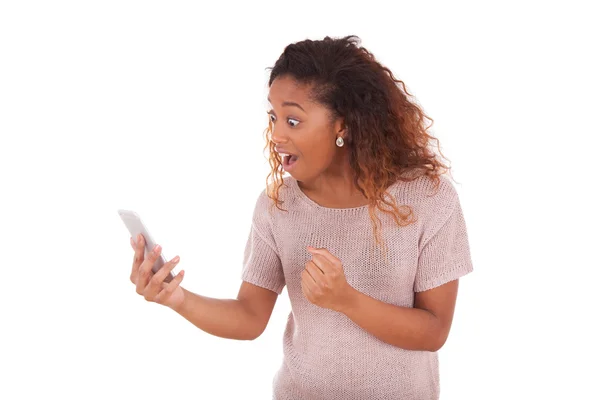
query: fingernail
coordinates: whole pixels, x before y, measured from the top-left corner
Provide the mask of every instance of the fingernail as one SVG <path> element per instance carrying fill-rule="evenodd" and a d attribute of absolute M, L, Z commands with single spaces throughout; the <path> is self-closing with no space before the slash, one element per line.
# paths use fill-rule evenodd
<path fill-rule="evenodd" d="M 155 244 L 154 251 L 157 255 L 160 251 L 160 247 L 161 249 L 160 245 L 157 244 L 156 246 Z"/>
<path fill-rule="evenodd" d="M 175 263 L 179 262 L 180 258 L 179 256 L 176 256 L 172 261 Z"/>

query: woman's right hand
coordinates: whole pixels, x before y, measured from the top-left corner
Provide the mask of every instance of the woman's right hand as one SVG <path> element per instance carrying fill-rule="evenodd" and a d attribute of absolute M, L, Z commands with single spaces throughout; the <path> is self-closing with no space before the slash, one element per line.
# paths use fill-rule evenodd
<path fill-rule="evenodd" d="M 131 282 L 136 285 L 136 292 L 148 301 L 157 303 L 171 308 L 176 311 L 183 304 L 184 298 L 184 292 L 180 285 L 184 275 L 184 270 L 182 270 L 168 283 L 163 281 L 180 260 L 176 257 L 166 263 L 155 273 L 152 272 L 152 267 L 159 256 L 162 249 L 158 246 L 157 250 L 150 251 L 146 260 L 144 254 L 145 250 L 145 238 L 140 233 L 137 245 L 131 237 L 130 244 L 135 251 L 130 278 Z"/>

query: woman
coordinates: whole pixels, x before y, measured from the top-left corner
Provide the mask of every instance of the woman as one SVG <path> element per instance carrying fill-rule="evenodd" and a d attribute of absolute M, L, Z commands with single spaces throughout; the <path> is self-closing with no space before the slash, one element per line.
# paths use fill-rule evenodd
<path fill-rule="evenodd" d="M 199 328 L 219 337 L 243 340 L 254 340 L 265 330 L 277 298 L 286 285 L 292 308 L 284 334 L 284 360 L 273 381 L 273 399 L 439 399 L 438 350 L 445 344 L 451 325 L 460 277 L 472 271 L 467 232 L 458 195 L 451 181 L 443 173 L 449 170 L 428 147 L 432 138 L 422 124 L 427 117 L 411 99 L 403 83 L 359 44 L 354 35 L 339 39 L 307 40 L 288 45 L 271 70 L 269 82 L 269 126 L 266 133 L 272 171 L 267 178 L 267 188 L 259 194 L 245 251 L 241 285 L 237 299 L 224 300 L 205 297 L 181 288 L 182 272 L 169 284 L 161 283 L 177 262 L 173 259 L 152 277 L 151 267 L 161 250 L 144 260 L 143 237 L 137 242 L 131 278 L 139 295 L 172 308 Z"/>

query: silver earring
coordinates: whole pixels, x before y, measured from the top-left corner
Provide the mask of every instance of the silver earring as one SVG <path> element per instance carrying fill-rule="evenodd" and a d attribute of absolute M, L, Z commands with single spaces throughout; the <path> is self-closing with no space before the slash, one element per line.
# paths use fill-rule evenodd
<path fill-rule="evenodd" d="M 342 137 L 340 135 L 336 140 L 336 144 L 338 147 L 342 147 L 344 145 L 344 141 Z"/>

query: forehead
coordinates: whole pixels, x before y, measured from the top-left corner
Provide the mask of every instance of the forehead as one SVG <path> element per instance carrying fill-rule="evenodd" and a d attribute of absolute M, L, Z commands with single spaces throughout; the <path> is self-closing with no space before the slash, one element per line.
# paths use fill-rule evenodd
<path fill-rule="evenodd" d="M 278 77 L 273 82 L 269 90 L 268 98 L 271 104 L 278 106 L 284 101 L 289 101 L 296 102 L 303 105 L 309 106 L 310 101 L 309 97 L 310 93 L 310 85 L 302 84 L 290 77 Z"/>

